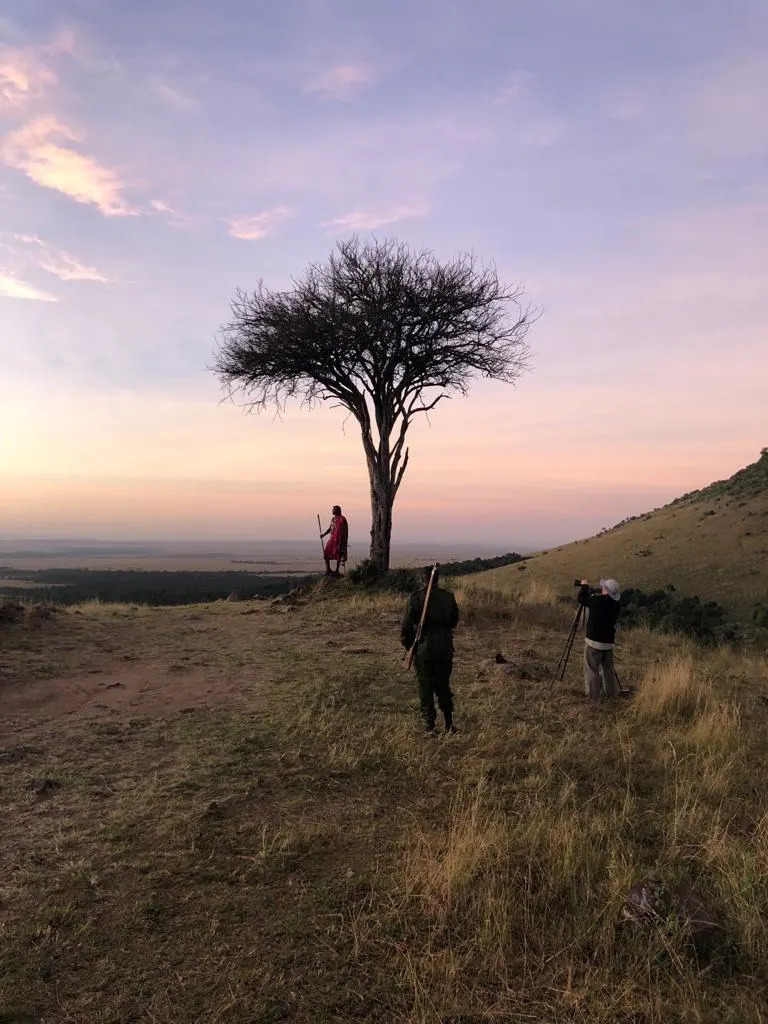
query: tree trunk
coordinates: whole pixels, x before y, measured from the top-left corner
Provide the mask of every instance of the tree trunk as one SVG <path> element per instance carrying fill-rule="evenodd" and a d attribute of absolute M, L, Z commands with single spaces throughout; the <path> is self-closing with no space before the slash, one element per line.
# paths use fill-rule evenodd
<path fill-rule="evenodd" d="M 394 500 L 394 494 L 390 485 L 388 469 L 381 474 L 378 465 L 369 465 L 372 522 L 369 560 L 381 571 L 389 570 L 392 523 L 392 511 Z"/>

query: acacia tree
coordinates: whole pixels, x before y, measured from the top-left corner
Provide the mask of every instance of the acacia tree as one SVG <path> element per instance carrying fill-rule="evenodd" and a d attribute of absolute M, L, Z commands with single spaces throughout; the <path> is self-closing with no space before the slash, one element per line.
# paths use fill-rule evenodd
<path fill-rule="evenodd" d="M 247 409 L 282 408 L 293 398 L 312 408 L 320 400 L 331 400 L 351 413 L 359 423 L 369 476 L 372 519 L 370 559 L 381 570 L 389 567 L 393 504 L 410 459 L 405 440 L 414 417 L 427 413 L 450 394 L 467 394 L 473 375 L 514 382 L 525 367 L 525 338 L 535 315 L 519 306 L 523 289 L 501 285 L 495 267 L 481 266 L 473 256 L 461 255 L 443 264 L 429 251 L 415 252 L 395 240 L 362 242 L 357 238 L 339 243 L 325 265 L 311 265 L 290 291 L 271 292 L 261 282 L 253 294 L 238 290 L 231 305 L 232 318 L 223 328 L 212 368 L 230 397 L 241 396 Z"/>

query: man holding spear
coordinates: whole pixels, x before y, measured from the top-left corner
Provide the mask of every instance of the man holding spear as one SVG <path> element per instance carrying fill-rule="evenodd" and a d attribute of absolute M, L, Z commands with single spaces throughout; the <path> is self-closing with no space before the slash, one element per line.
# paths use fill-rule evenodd
<path fill-rule="evenodd" d="M 437 564 L 425 570 L 425 587 L 409 597 L 401 629 L 401 640 L 407 651 L 404 662 L 406 668 L 415 663 L 418 682 L 421 711 L 426 734 L 434 736 L 436 721 L 435 697 L 443 714 L 446 733 L 455 733 L 453 722 L 453 696 L 450 688 L 453 654 L 453 632 L 459 620 L 459 610 L 453 593 L 439 588 L 439 568 Z"/>

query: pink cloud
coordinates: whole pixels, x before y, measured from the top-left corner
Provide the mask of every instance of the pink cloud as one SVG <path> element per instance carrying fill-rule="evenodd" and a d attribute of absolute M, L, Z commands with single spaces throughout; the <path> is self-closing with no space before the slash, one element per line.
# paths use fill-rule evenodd
<path fill-rule="evenodd" d="M 253 216 L 236 218 L 229 222 L 229 234 L 233 237 L 244 240 L 255 240 L 267 237 L 272 234 L 281 223 L 293 216 L 292 210 L 284 206 L 279 206 Z"/>
<path fill-rule="evenodd" d="M 58 82 L 58 76 L 50 65 L 49 58 L 64 54 L 73 55 L 75 42 L 73 33 L 68 30 L 61 33 L 47 44 L 35 47 L 0 47 L 0 111 L 12 115 L 26 110 L 32 102 L 49 92 Z"/>
<path fill-rule="evenodd" d="M 101 274 L 96 268 L 85 265 L 68 252 L 56 249 L 36 236 L 21 235 L 17 237 L 19 241 L 36 247 L 39 251 L 35 260 L 37 266 L 64 281 L 89 281 L 103 283 L 107 283 L 108 279 Z"/>
<path fill-rule="evenodd" d="M 348 102 L 362 89 L 372 85 L 375 80 L 375 76 L 370 66 L 363 64 L 346 64 L 336 66 L 324 72 L 307 84 L 305 90 L 308 94 L 316 95 L 321 99 Z"/>
<path fill-rule="evenodd" d="M 356 231 L 372 231 L 384 226 L 406 219 L 425 216 L 428 211 L 426 206 L 399 206 L 385 212 L 354 211 L 329 222 L 325 222 L 322 226 L 329 228 L 331 232 Z"/>
<path fill-rule="evenodd" d="M 57 297 L 38 289 L 34 286 L 11 275 L 0 273 L 0 296 L 11 298 L 50 302 L 55 302 L 59 301 Z"/>
<path fill-rule="evenodd" d="M 0 109 L 7 113 L 21 110 L 35 97 L 41 94 L 49 87 L 56 84 L 58 78 L 52 70 L 32 56 L 22 51 L 0 50 Z"/>
<path fill-rule="evenodd" d="M 81 141 L 81 137 L 53 118 L 44 117 L 29 122 L 6 136 L 0 147 L 0 157 L 7 166 L 21 171 L 37 185 L 58 191 L 78 202 L 96 206 L 104 216 L 123 216 L 135 213 L 123 198 L 124 184 L 115 171 L 103 166 L 93 158 L 79 152 L 68 144 Z"/>
<path fill-rule="evenodd" d="M 163 104 L 175 112 L 182 113 L 188 113 L 198 108 L 198 101 L 178 88 L 158 79 L 153 79 L 151 83 L 152 88 L 156 96 Z"/>

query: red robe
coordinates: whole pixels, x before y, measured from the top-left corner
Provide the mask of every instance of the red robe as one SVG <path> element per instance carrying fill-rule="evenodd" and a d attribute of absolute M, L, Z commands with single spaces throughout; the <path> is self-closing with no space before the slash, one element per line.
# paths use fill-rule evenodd
<path fill-rule="evenodd" d="M 346 518 L 342 515 L 333 515 L 330 526 L 330 535 L 324 547 L 324 554 L 327 559 L 346 562 L 347 558 L 348 538 L 348 526 Z"/>

